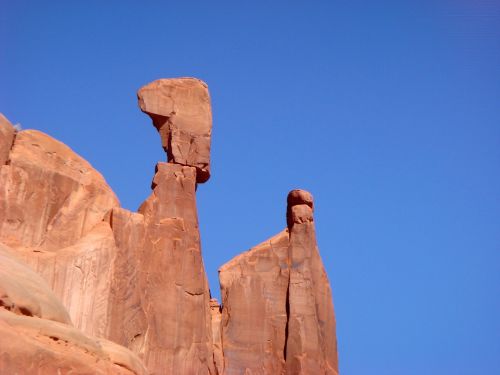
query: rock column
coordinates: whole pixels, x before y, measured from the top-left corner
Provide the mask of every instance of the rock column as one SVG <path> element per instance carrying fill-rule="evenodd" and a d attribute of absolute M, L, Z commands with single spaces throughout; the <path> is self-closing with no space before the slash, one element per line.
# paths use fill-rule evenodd
<path fill-rule="evenodd" d="M 162 162 L 158 163 L 152 185 L 153 192 L 141 206 L 138 213 L 143 217 L 136 220 L 138 226 L 143 220 L 144 230 L 144 241 L 140 241 L 140 250 L 132 244 L 122 243 L 124 252 L 137 259 L 138 270 L 137 279 L 139 290 L 140 306 L 133 315 L 139 319 L 124 324 L 123 330 L 129 332 L 126 344 L 142 357 L 151 374 L 216 374 L 213 352 L 210 301 L 210 294 L 202 259 L 196 203 L 196 184 L 205 181 L 209 178 L 209 159 L 211 124 L 211 113 L 207 85 L 196 79 L 182 78 L 158 80 L 141 88 L 138 93 L 139 104 L 142 110 L 150 116 L 162 139 L 162 144 L 168 156 L 168 163 Z M 127 299 L 121 298 L 123 304 Z"/>

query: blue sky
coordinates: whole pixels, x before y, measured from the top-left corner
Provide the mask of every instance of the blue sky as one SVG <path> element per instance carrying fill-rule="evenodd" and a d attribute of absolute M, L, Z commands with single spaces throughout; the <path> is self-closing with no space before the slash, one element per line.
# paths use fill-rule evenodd
<path fill-rule="evenodd" d="M 137 107 L 135 92 L 140 86 L 160 77 L 196 76 L 208 82 L 214 115 L 211 179 L 197 193 L 205 263 L 213 295 L 218 295 L 217 268 L 234 256 L 280 231 L 285 225 L 286 194 L 293 188 L 305 188 L 315 195 L 318 242 L 333 287 L 342 375 L 498 374 L 500 366 L 500 194 L 500 3 L 491 1 L 454 0 L 378 2 L 370 1 L 253 2 L 23 1 L 0 2 L 0 112 L 22 127 L 40 129 L 69 145 L 103 174 L 126 208 L 135 210 L 149 193 L 156 161 L 166 159 L 155 130 Z"/>

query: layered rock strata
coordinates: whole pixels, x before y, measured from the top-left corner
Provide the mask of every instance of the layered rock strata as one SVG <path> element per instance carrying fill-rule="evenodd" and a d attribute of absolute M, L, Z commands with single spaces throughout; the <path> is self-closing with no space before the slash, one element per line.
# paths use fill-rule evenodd
<path fill-rule="evenodd" d="M 313 199 L 309 193 L 301 190 L 293 190 L 288 197 L 287 220 L 288 228 L 277 235 L 228 262 L 219 269 L 219 273 L 222 295 L 222 334 L 224 365 L 224 373 L 229 375 L 246 373 L 257 374 L 338 374 L 338 369 L 334 314 L 329 283 L 320 258 L 315 238 L 313 216 Z"/>

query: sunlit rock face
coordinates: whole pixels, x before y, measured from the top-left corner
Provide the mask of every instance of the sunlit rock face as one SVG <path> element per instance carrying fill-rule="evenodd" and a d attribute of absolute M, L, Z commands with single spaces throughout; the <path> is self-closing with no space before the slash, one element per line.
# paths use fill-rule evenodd
<path fill-rule="evenodd" d="M 0 374 L 38 374 L 42 375 L 63 374 L 99 374 L 146 375 L 147 371 L 139 358 L 127 349 L 104 339 L 89 336 L 74 327 L 64 306 L 42 277 L 26 265 L 18 256 L 17 251 L 0 243 Z"/>
<path fill-rule="evenodd" d="M 201 80 L 194 78 L 177 78 L 175 79 L 159 79 L 141 88 L 138 92 L 139 105 L 141 110 L 150 116 L 161 137 L 162 145 L 168 156 L 169 162 L 195 167 L 197 171 L 197 182 L 205 182 L 210 176 L 210 151 L 212 124 L 212 116 L 208 86 Z"/>
<path fill-rule="evenodd" d="M 335 322 L 330 286 L 316 244 L 312 194 L 302 190 L 294 190 L 288 194 L 287 227 L 276 235 L 231 260 L 219 269 L 222 303 L 211 297 L 203 262 L 196 201 L 196 186 L 210 178 L 210 145 L 212 118 L 208 86 L 195 78 L 159 79 L 139 89 L 138 96 L 140 109 L 151 117 L 167 154 L 167 160 L 156 164 L 150 193 L 136 213 L 120 207 L 118 199 L 99 172 L 67 146 L 44 133 L 34 130 L 19 131 L 0 114 L 0 374 L 177 374 L 181 375 L 200 374 L 338 374 Z"/>
<path fill-rule="evenodd" d="M 270 239 L 231 260 L 219 269 L 219 273 L 222 295 L 222 337 L 225 374 L 239 374 L 243 371 L 254 374 L 338 374 L 338 369 L 335 321 L 330 286 L 317 247 L 314 229 L 312 194 L 302 190 L 293 190 L 288 197 L 287 220 L 288 228 Z"/>

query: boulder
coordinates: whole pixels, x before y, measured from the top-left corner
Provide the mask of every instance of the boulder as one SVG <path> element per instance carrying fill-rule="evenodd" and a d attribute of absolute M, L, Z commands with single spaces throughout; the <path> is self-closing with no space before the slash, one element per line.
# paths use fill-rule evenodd
<path fill-rule="evenodd" d="M 193 78 L 178 78 L 174 79 L 160 79 L 146 85 L 137 92 L 140 109 L 151 117 L 154 125 L 160 134 L 163 147 L 167 154 L 169 162 L 195 167 L 197 172 L 197 182 L 201 183 L 207 181 L 210 176 L 210 150 L 212 123 L 212 115 L 208 87 L 203 81 Z"/>

